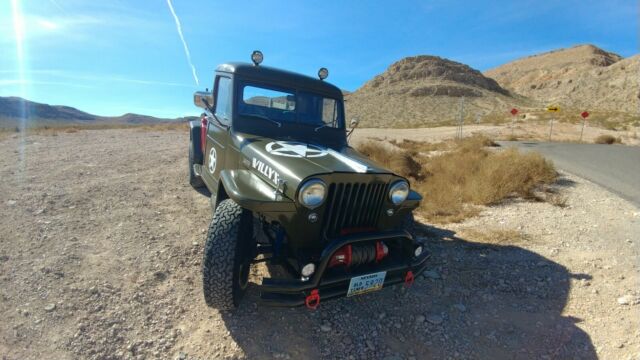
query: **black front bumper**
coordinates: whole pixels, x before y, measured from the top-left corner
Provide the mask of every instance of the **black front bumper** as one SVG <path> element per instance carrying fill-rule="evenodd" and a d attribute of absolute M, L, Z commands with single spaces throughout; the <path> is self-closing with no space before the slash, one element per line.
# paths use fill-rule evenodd
<path fill-rule="evenodd" d="M 430 255 L 423 244 L 423 252 L 419 257 L 409 256 L 396 257 L 384 260 L 377 264 L 368 264 L 359 266 L 352 271 L 344 271 L 338 272 L 328 269 L 328 264 L 334 252 L 346 245 L 370 241 L 400 241 L 413 248 L 417 244 L 406 231 L 392 231 L 379 233 L 350 235 L 332 241 L 322 253 L 315 273 L 309 280 L 265 278 L 259 288 L 261 292 L 261 302 L 266 305 L 275 306 L 292 307 L 305 305 L 305 299 L 314 290 L 318 290 L 321 301 L 346 296 L 351 278 L 376 272 L 387 271 L 383 287 L 404 282 L 408 271 L 412 272 L 415 278 L 425 270 Z M 413 254 L 412 249 L 407 254 Z"/>

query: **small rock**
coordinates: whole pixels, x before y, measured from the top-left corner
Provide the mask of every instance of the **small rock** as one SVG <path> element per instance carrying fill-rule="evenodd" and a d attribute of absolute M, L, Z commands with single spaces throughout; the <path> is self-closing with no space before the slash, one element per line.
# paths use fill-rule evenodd
<path fill-rule="evenodd" d="M 16 204 L 16 201 L 14 200 L 9 200 L 5 203 L 7 203 L 7 205 L 12 206 Z"/>
<path fill-rule="evenodd" d="M 459 311 L 461 312 L 465 312 L 466 311 L 466 307 L 462 304 L 458 303 L 459 304 L 454 304 L 453 307 Z"/>
<path fill-rule="evenodd" d="M 423 276 L 426 278 L 437 280 L 435 279 L 440 279 L 440 275 L 437 271 L 433 270 L 428 270 L 423 273 Z"/>
<path fill-rule="evenodd" d="M 327 324 L 322 324 L 320 327 L 321 331 L 323 332 L 327 332 L 331 331 L 331 326 Z"/>
<path fill-rule="evenodd" d="M 179 352 L 176 358 L 176 359 L 181 360 L 185 360 L 187 358 L 187 354 L 183 352 Z"/>
<path fill-rule="evenodd" d="M 418 315 L 416 318 L 416 323 L 422 323 L 426 320 L 425 316 L 421 315 Z"/>
<path fill-rule="evenodd" d="M 631 295 L 625 295 L 623 296 L 618 298 L 617 300 L 618 304 L 623 305 L 631 305 L 633 299 Z"/>
<path fill-rule="evenodd" d="M 375 348 L 375 347 L 374 343 L 370 340 L 366 340 L 365 343 L 367 347 L 371 350 L 374 350 Z"/>
<path fill-rule="evenodd" d="M 426 317 L 426 319 L 427 321 L 432 324 L 437 325 L 441 324 L 443 321 L 443 317 L 439 315 L 435 314 L 431 314 Z"/>
<path fill-rule="evenodd" d="M 50 312 L 56 309 L 56 305 L 53 303 L 49 303 L 51 304 L 47 304 L 44 308 L 45 311 Z"/>

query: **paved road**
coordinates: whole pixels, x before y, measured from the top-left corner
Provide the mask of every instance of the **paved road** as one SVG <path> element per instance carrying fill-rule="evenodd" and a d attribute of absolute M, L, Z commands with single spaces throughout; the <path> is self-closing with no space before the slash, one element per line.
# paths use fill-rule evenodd
<path fill-rule="evenodd" d="M 519 142 L 499 142 L 503 146 L 516 146 L 522 149 L 537 151 L 553 161 L 557 167 L 584 178 L 607 188 L 640 207 L 640 147 L 632 146 L 562 143 L 542 143 L 521 141 Z"/>

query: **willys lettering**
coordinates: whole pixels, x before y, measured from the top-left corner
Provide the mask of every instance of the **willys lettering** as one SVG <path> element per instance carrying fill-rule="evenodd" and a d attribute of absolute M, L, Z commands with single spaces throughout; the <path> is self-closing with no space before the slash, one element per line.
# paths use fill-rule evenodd
<path fill-rule="evenodd" d="M 252 158 L 252 167 L 254 168 L 271 180 L 274 184 L 277 184 L 279 179 L 279 174 L 271 167 L 260 160 L 256 159 L 257 158 Z"/>

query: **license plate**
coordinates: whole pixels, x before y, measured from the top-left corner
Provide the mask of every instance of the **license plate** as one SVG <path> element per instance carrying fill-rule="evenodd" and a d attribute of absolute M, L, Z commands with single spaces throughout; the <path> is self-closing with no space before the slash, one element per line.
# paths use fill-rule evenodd
<path fill-rule="evenodd" d="M 377 273 L 369 274 L 351 278 L 349 288 L 347 293 L 347 297 L 351 296 L 358 295 L 382 289 L 386 275 L 386 271 L 382 271 Z"/>

